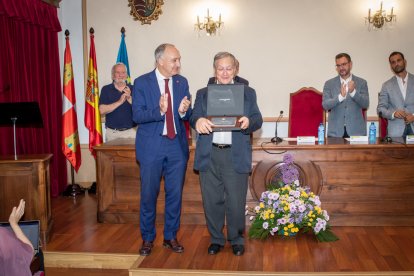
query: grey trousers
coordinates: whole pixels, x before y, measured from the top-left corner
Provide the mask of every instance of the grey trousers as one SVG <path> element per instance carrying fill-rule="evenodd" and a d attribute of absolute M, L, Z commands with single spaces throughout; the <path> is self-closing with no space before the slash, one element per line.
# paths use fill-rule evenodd
<path fill-rule="evenodd" d="M 231 148 L 221 149 L 214 147 L 212 149 L 210 165 L 209 170 L 200 173 L 200 180 L 203 203 L 208 229 L 211 236 L 211 243 L 222 245 L 226 244 L 226 239 L 223 233 L 224 223 L 226 218 L 227 232 L 227 239 L 231 245 L 239 244 L 240 245 L 244 244 L 245 218 L 245 214 L 246 196 L 248 184 L 248 173 L 237 173 L 233 168 L 233 164 Z"/>

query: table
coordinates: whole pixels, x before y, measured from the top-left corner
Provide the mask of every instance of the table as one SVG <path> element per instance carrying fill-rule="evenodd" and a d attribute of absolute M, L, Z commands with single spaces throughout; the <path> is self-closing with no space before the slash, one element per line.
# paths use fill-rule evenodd
<path fill-rule="evenodd" d="M 327 210 L 331 217 L 330 225 L 357 226 L 414 225 L 414 145 L 396 144 L 383 144 L 378 141 L 374 144 L 352 144 L 341 138 L 330 138 L 323 144 L 299 145 L 294 141 L 284 141 L 279 144 L 268 143 L 270 139 L 253 139 L 253 169 L 250 179 L 247 201 L 249 206 L 254 206 L 279 166 L 284 153 L 291 153 L 302 174 L 303 182 L 319 195 L 322 202 L 322 208 Z M 118 139 L 97 147 L 97 173 L 98 221 L 105 223 L 139 223 L 140 182 L 139 177 L 139 167 L 135 159 L 134 139 Z M 190 154 L 183 193 L 182 224 L 205 224 L 198 176 L 198 172 L 193 171 L 193 165 L 195 146 L 190 146 Z M 162 186 L 157 205 L 157 222 L 163 222 L 164 214 L 164 194 Z"/>
<path fill-rule="evenodd" d="M 40 220 L 40 237 L 43 244 L 47 243 L 49 237 L 49 233 L 53 224 L 51 213 L 50 187 L 49 164 L 53 154 L 35 154 L 33 155 L 19 155 L 18 160 L 14 160 L 14 156 L 4 156 L 0 157 L 0 221 L 8 221 L 11 212 L 13 207 L 19 204 L 20 199 L 24 199 L 26 203 L 25 208 L 25 213 L 22 220 Z"/>

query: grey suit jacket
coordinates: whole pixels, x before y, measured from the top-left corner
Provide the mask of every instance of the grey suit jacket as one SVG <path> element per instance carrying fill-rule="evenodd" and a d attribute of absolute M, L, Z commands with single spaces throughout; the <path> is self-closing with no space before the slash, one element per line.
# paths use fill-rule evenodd
<path fill-rule="evenodd" d="M 363 115 L 363 109 L 367 109 L 369 105 L 369 98 L 367 82 L 363 79 L 352 74 L 352 79 L 355 83 L 355 88 L 356 92 L 353 98 L 348 93 L 345 100 L 339 103 L 338 94 L 339 96 L 341 88 L 340 75 L 325 82 L 323 93 L 322 105 L 325 110 L 329 111 L 328 126 L 328 131 L 327 135 L 331 137 L 342 137 L 344 133 L 344 127 L 346 124 L 347 133 L 351 136 L 363 136 L 367 135 L 366 120 Z"/>
<path fill-rule="evenodd" d="M 414 114 L 414 75 L 408 74 L 407 88 L 405 101 L 403 97 L 397 81 L 396 75 L 384 83 L 380 92 L 379 95 L 377 110 L 378 114 L 381 112 L 384 118 L 388 119 L 388 136 L 393 137 L 402 137 L 405 128 L 405 124 L 404 119 L 392 118 L 392 114 L 398 109 L 402 109 L 410 113 Z M 411 128 L 414 129 L 414 124 L 411 122 Z"/>

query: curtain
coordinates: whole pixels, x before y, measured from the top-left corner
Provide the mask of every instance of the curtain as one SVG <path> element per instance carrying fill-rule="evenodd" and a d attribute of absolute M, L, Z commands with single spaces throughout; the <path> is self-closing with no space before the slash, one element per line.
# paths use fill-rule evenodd
<path fill-rule="evenodd" d="M 57 16 L 57 8 L 38 0 L 0 0 L 0 102 L 21 102 L 34 101 L 38 102 L 43 119 L 43 128 L 25 127 L 16 127 L 17 151 L 18 155 L 52 153 L 53 157 L 50 164 L 50 180 L 52 196 L 56 196 L 66 188 L 67 183 L 66 160 L 61 150 L 61 144 L 62 90 L 60 74 L 58 39 L 58 33 L 61 29 Z M 13 156 L 14 152 L 13 143 L 13 130 L 11 126 L 0 126 L 0 154 Z"/>

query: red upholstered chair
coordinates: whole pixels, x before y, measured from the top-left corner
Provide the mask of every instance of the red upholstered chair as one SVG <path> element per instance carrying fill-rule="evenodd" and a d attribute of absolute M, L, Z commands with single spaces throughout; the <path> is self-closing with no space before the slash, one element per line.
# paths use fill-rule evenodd
<path fill-rule="evenodd" d="M 387 136 L 387 130 L 388 120 L 384 118 L 380 117 L 379 118 L 379 136 L 382 140 L 383 139 Z"/>
<path fill-rule="evenodd" d="M 289 128 L 288 133 L 289 137 L 306 136 L 313 136 L 317 137 L 319 124 L 323 123 L 325 127 L 325 112 L 322 106 L 322 93 L 314 88 L 310 87 L 304 87 L 298 91 L 290 94 L 289 123 Z"/>

